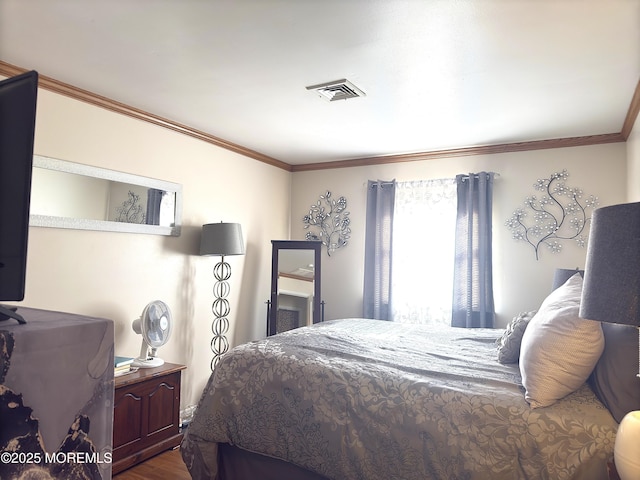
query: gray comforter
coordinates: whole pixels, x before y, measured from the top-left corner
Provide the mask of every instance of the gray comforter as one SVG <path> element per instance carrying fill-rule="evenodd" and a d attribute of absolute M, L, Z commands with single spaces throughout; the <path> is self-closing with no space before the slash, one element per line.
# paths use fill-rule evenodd
<path fill-rule="evenodd" d="M 606 461 L 611 459 L 617 424 L 587 385 L 549 408 L 531 409 L 524 399 L 518 367 L 498 364 L 494 345 L 500 330 L 437 328 L 361 319 L 344 319 L 305 327 L 236 347 L 226 354 L 208 383 L 182 445 L 182 456 L 195 479 L 215 478 L 217 470 L 217 443 L 230 443 L 244 449 L 290 462 L 335 480 L 485 479 L 545 479 L 606 478 Z"/>

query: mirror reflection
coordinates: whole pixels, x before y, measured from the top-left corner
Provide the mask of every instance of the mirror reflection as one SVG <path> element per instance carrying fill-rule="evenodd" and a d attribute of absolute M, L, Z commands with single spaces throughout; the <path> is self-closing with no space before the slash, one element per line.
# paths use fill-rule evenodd
<path fill-rule="evenodd" d="M 321 242 L 313 241 L 272 241 L 273 250 L 272 255 L 272 279 L 271 296 L 268 315 L 268 334 L 271 335 L 314 323 L 322 321 L 320 290 L 320 254 Z"/>
<path fill-rule="evenodd" d="M 310 250 L 280 250 L 278 265 L 278 322 L 279 330 L 283 331 L 311 324 L 313 309 L 314 283 L 314 252 Z"/>
<path fill-rule="evenodd" d="M 138 233 L 151 233 L 176 236 L 180 234 L 181 186 L 177 184 L 100 168 L 35 155 L 32 184 L 30 225 L 37 226 L 131 232 Z"/>

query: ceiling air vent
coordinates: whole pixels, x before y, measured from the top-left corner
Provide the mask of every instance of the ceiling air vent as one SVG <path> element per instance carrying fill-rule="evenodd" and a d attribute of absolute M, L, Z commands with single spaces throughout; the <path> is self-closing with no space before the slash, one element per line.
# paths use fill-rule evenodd
<path fill-rule="evenodd" d="M 331 82 L 306 87 L 307 90 L 314 91 L 320 96 L 330 101 L 343 100 L 365 96 L 365 93 L 346 79 L 342 79 Z"/>

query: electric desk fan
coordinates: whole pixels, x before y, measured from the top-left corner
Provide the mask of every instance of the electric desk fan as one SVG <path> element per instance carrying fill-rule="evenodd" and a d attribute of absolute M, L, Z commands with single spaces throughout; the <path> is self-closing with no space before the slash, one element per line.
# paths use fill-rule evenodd
<path fill-rule="evenodd" d="M 172 316 L 169 307 L 162 301 L 156 300 L 148 304 L 143 311 L 141 317 L 133 321 L 132 327 L 135 332 L 142 335 L 142 343 L 139 357 L 134 360 L 132 367 L 149 368 L 157 367 L 164 364 L 164 360 L 156 356 L 156 352 L 158 348 L 166 344 L 170 337 L 172 329 Z"/>

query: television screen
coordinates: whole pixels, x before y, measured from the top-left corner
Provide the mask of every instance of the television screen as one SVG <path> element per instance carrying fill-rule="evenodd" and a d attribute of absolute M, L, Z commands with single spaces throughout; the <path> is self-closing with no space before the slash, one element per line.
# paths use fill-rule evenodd
<path fill-rule="evenodd" d="M 0 81 L 0 301 L 19 301 L 24 299 L 25 291 L 26 269 L 30 201 L 38 78 L 37 72 L 32 71 Z M 0 319 L 10 316 L 21 321 L 20 316 L 4 306 L 0 306 Z"/>

